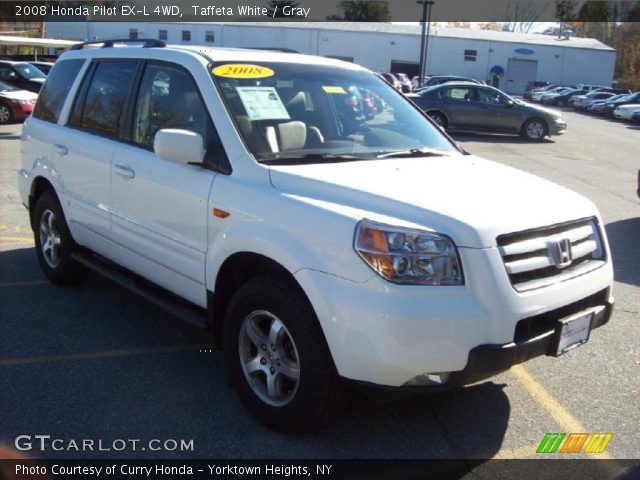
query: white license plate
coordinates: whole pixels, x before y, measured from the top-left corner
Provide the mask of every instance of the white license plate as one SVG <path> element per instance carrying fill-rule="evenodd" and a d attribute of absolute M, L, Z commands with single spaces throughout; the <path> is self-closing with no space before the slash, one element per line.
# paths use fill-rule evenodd
<path fill-rule="evenodd" d="M 594 312 L 591 312 L 579 314 L 559 320 L 559 335 L 558 346 L 556 351 L 556 355 L 560 355 L 570 350 L 587 342 L 588 341 Z"/>

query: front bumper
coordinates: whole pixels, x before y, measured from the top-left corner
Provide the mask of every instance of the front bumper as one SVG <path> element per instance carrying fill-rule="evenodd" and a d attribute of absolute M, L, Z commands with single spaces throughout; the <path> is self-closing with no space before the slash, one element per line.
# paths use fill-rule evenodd
<path fill-rule="evenodd" d="M 558 121 L 554 119 L 554 120 L 550 121 L 549 124 L 549 131 L 550 135 L 560 135 L 566 132 L 567 126 L 566 122 L 563 120 Z"/>
<path fill-rule="evenodd" d="M 608 313 L 613 300 L 610 290 L 614 278 L 610 262 L 584 275 L 540 289 L 524 293 L 517 292 L 510 283 L 498 249 L 463 249 L 459 250 L 465 270 L 466 286 L 434 287 L 395 285 L 374 276 L 362 284 L 317 271 L 304 269 L 296 272 L 296 278 L 308 297 L 317 315 L 338 373 L 343 378 L 367 384 L 388 387 L 403 387 L 420 383 L 413 380 L 428 374 L 449 373 L 452 384 L 460 385 L 486 378 L 507 369 L 511 365 L 548 351 L 548 339 L 542 334 L 555 328 L 558 320 L 597 305 L 605 305 Z M 497 353 L 479 353 L 487 351 L 497 351 L 501 359 L 492 367 L 485 367 L 489 363 L 475 358 L 493 357 Z"/>
<path fill-rule="evenodd" d="M 481 381 L 508 370 L 513 366 L 542 355 L 554 356 L 558 339 L 558 332 L 554 329 L 550 329 L 532 338 L 501 345 L 480 345 L 469 352 L 468 362 L 464 370 L 452 373 L 445 385 L 450 387 L 461 386 Z M 608 322 L 612 314 L 614 303 L 605 301 L 601 306 L 605 307 L 595 314 L 591 326 L 591 330 L 602 326 Z M 550 318 L 564 318 L 566 312 L 572 310 L 565 307 L 561 312 L 551 312 Z"/>

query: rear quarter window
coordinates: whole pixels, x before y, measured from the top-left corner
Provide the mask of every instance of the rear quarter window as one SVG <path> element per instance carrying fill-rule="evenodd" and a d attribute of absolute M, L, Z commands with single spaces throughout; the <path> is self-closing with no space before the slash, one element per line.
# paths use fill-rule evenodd
<path fill-rule="evenodd" d="M 48 122 L 57 123 L 61 111 L 68 94 L 84 62 L 83 58 L 73 60 L 65 60 L 57 62 L 51 71 L 39 95 L 33 114 L 34 117 Z"/>

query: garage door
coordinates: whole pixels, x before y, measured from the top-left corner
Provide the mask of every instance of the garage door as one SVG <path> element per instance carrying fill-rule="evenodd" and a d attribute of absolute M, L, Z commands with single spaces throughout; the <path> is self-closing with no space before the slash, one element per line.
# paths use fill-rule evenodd
<path fill-rule="evenodd" d="M 537 70 L 537 61 L 533 60 L 509 59 L 508 61 L 506 89 L 507 93 L 520 94 L 524 93 L 527 83 L 536 80 Z"/>

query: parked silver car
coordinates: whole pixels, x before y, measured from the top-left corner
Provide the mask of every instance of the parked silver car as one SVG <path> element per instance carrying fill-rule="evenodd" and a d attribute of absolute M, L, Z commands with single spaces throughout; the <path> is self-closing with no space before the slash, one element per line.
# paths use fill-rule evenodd
<path fill-rule="evenodd" d="M 444 128 L 456 128 L 466 130 L 488 131 L 510 133 L 516 133 L 530 140 L 540 140 L 547 136 L 563 134 L 566 129 L 566 124 L 559 111 L 530 104 L 512 97 L 493 87 L 467 82 L 450 82 L 429 88 L 409 97 L 437 123 Z"/>

